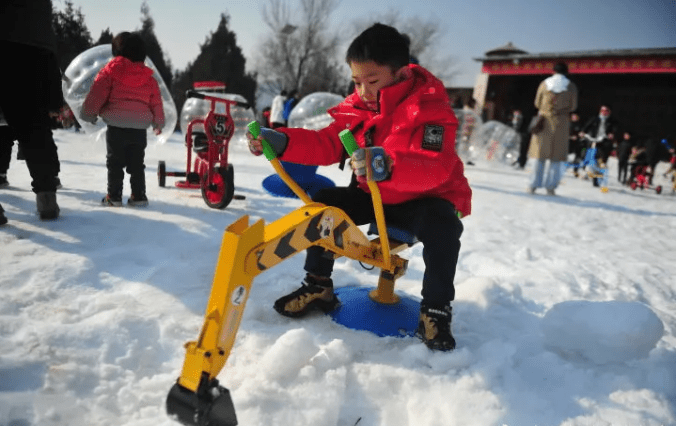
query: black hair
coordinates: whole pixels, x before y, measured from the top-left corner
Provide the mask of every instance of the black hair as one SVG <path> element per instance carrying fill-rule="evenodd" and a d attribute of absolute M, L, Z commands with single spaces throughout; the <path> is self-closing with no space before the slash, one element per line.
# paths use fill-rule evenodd
<path fill-rule="evenodd" d="M 556 74 L 557 73 L 564 75 L 568 75 L 568 66 L 563 62 L 559 62 L 554 65 L 553 70 Z"/>
<path fill-rule="evenodd" d="M 376 23 L 364 31 L 352 41 L 347 51 L 346 58 L 346 63 L 372 61 L 379 65 L 388 65 L 394 72 L 410 63 L 410 56 L 409 49 L 410 41 L 408 36 L 402 34 L 393 27 L 378 23 Z"/>
<path fill-rule="evenodd" d="M 146 47 L 144 42 L 139 33 L 121 32 L 114 37 L 112 43 L 112 50 L 113 56 L 122 56 L 133 62 L 143 62 L 146 57 Z"/>

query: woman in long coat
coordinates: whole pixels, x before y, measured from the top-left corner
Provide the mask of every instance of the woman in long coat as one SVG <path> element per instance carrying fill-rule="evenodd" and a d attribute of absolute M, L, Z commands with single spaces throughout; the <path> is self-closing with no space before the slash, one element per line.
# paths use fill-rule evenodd
<path fill-rule="evenodd" d="M 568 152 L 569 138 L 570 113 L 577 109 L 578 91 L 576 85 L 567 78 L 568 69 L 565 63 L 558 63 L 553 68 L 554 74 L 546 79 L 539 85 L 535 100 L 535 105 L 544 120 L 543 127 L 541 131 L 532 135 L 529 150 L 529 157 L 536 160 L 528 189 L 529 193 L 534 193 L 537 187 L 545 187 L 549 195 L 554 195 L 555 189 L 559 183 Z M 545 165 L 547 159 L 549 163 L 546 171 Z"/>

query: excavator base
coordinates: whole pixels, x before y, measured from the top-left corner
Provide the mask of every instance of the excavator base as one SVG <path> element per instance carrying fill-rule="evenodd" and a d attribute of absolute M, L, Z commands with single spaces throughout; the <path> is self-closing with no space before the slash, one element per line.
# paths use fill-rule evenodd
<path fill-rule="evenodd" d="M 347 287 L 335 288 L 335 292 L 341 301 L 341 306 L 329 313 L 333 321 L 352 329 L 369 331 L 381 337 L 388 336 L 401 337 L 414 336 L 417 330 L 420 310 L 420 302 L 408 297 L 400 295 L 397 303 L 387 304 L 376 302 L 369 294 L 373 291 L 373 287 L 365 287 L 349 286 Z"/>

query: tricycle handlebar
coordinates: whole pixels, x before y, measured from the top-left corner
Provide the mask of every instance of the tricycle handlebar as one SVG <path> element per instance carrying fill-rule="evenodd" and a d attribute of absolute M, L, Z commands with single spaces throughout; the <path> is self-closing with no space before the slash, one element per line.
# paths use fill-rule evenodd
<path fill-rule="evenodd" d="M 222 98 L 214 96 L 211 96 L 207 94 L 190 89 L 186 91 L 186 98 L 195 98 L 226 103 L 229 104 L 234 105 L 248 109 L 251 107 L 248 103 L 232 100 Z"/>

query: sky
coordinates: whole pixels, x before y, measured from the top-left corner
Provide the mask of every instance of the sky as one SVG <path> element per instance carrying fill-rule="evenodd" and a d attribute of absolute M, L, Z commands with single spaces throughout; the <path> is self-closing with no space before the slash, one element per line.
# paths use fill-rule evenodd
<path fill-rule="evenodd" d="M 431 352 L 414 337 L 379 337 L 367 331 L 347 328 L 318 313 L 299 320 L 282 317 L 271 308 L 276 299 L 300 286 L 305 255 L 301 252 L 254 278 L 232 352 L 217 378 L 231 393 L 240 426 L 504 426 L 675 425 L 675 363 L 676 204 L 669 180 L 661 176 L 669 164 L 660 162 L 656 182 L 666 188 L 660 195 L 652 190 L 632 190 L 616 182 L 616 158 L 609 159 L 611 177 L 607 194 L 568 171 L 554 196 L 526 194 L 528 172 L 497 161 L 488 161 L 479 143 L 475 165 L 464 170 L 473 192 L 473 214 L 464 218 L 453 305 L 453 328 L 458 347 L 451 353 Z M 229 163 L 233 165 L 237 198 L 222 210 L 208 208 L 198 190 L 183 190 L 173 186 L 181 178 L 167 177 L 167 187 L 159 187 L 156 174 L 159 161 L 165 161 L 168 171 L 180 171 L 185 165 L 186 149 L 180 133 L 173 133 L 164 145 L 150 138 L 145 158 L 148 208 L 104 207 L 100 202 L 106 187 L 105 142 L 71 130 L 56 130 L 55 137 L 61 162 L 60 219 L 42 223 L 36 214 L 27 166 L 13 155 L 8 174 L 10 187 L 0 189 L 0 201 L 10 222 L 0 228 L 0 426 L 178 426 L 165 412 L 165 397 L 181 372 L 186 342 L 198 339 L 225 228 L 246 214 L 250 224 L 262 219 L 268 226 L 303 204 L 297 199 L 275 197 L 263 189 L 261 182 L 274 172 L 264 157 L 253 157 L 239 134 L 229 143 Z M 338 259 L 333 276 L 337 291 L 374 288 L 379 272 L 362 268 L 356 260 Z M 407 273 L 396 282 L 396 293 L 418 304 L 424 268 L 420 244 L 398 254 L 409 260 Z M 331 165 L 317 171 L 340 186 L 349 183 L 350 172 Z M 364 312 L 365 305 L 346 304 Z M 130 196 L 127 180 L 123 200 Z"/>
<path fill-rule="evenodd" d="M 465 1 L 430 0 L 342 0 L 329 21 L 334 29 L 350 26 L 352 22 L 380 15 L 390 10 L 397 10 L 403 18 L 414 17 L 439 23 L 442 33 L 437 46 L 440 55 L 453 61 L 454 75 L 451 81 L 444 81 L 448 86 L 472 87 L 482 65 L 473 59 L 483 57 L 485 52 L 509 42 L 530 53 L 630 48 L 671 47 L 676 46 L 675 19 L 675 1 L 659 0 L 620 0 L 610 3 L 606 0 L 541 1 L 535 0 L 500 1 L 486 0 Z M 200 45 L 218 25 L 220 14 L 226 12 L 231 16 L 230 27 L 235 33 L 250 68 L 262 38 L 269 31 L 262 19 L 263 0 L 208 0 L 196 2 L 181 0 L 148 0 L 151 15 L 155 22 L 155 30 L 162 48 L 168 55 L 175 69 L 182 69 L 197 57 Z M 74 7 L 80 7 L 93 38 L 97 39 L 101 32 L 109 27 L 112 33 L 140 28 L 140 0 L 73 0 Z M 65 0 L 52 0 L 58 9 L 63 9 Z M 292 0 L 289 4 L 298 5 L 300 0 Z"/>

